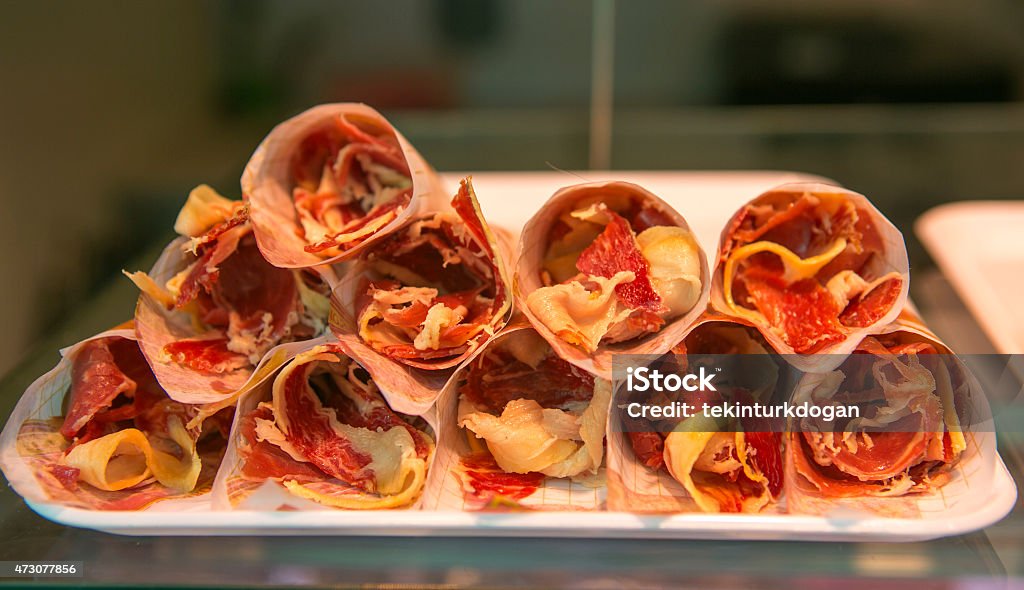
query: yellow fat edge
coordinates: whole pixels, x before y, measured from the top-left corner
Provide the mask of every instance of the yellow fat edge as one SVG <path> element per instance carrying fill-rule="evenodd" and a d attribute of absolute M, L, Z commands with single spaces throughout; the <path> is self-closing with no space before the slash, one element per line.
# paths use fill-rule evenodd
<path fill-rule="evenodd" d="M 955 407 L 952 388 L 951 378 L 945 364 L 940 361 L 938 374 L 936 376 L 936 384 L 943 406 L 945 426 L 950 435 L 952 449 L 958 454 L 966 449 L 966 443 Z"/>
<path fill-rule="evenodd" d="M 339 244 L 347 243 L 362 238 L 375 232 L 392 222 L 397 216 L 396 212 L 392 211 L 372 221 L 363 228 L 346 234 L 338 234 L 330 238 Z M 324 251 L 319 254 L 323 255 Z"/>
<path fill-rule="evenodd" d="M 481 442 L 481 439 L 476 436 L 471 430 L 463 428 L 464 432 L 471 454 L 485 451 L 489 451 L 485 444 Z"/>
<path fill-rule="evenodd" d="M 738 316 L 754 323 L 762 323 L 766 321 L 763 315 L 759 312 L 742 307 L 735 303 L 732 292 L 733 277 L 738 263 L 742 260 L 760 252 L 771 252 L 779 256 L 786 269 L 784 280 L 791 283 L 797 280 L 813 277 L 822 268 L 838 256 L 847 246 L 846 238 L 838 238 L 826 252 L 803 260 L 790 250 L 776 243 L 765 241 L 760 241 L 737 248 L 730 255 L 725 265 L 723 281 L 724 294 L 727 306 Z"/>
<path fill-rule="evenodd" d="M 330 301 L 329 296 L 324 296 L 306 286 L 305 282 L 300 271 L 297 270 L 293 272 L 299 294 L 300 301 L 305 309 L 309 310 L 317 318 L 328 318 L 330 311 Z"/>
<path fill-rule="evenodd" d="M 194 489 L 201 471 L 201 461 L 196 450 L 194 442 L 179 418 L 173 415 L 168 422 L 168 430 L 172 441 L 182 449 L 183 460 L 153 448 L 145 434 L 138 429 L 132 428 L 109 434 L 74 448 L 65 459 L 66 464 L 79 469 L 81 479 L 94 487 L 107 491 L 117 491 L 133 487 L 154 476 L 161 485 L 183 492 L 188 492 Z M 107 476 L 107 467 L 123 443 L 134 446 L 145 459 L 145 469 L 138 475 L 109 482 Z"/>
<path fill-rule="evenodd" d="M 693 466 L 703 450 L 714 434 L 713 432 L 691 432 L 673 431 L 666 436 L 665 447 L 665 459 L 671 475 L 684 487 L 702 511 L 708 513 L 720 513 L 720 505 L 718 501 L 698 488 L 692 477 Z M 673 451 L 669 453 L 670 446 Z"/>
<path fill-rule="evenodd" d="M 159 285 L 144 271 L 129 272 L 122 270 L 122 272 L 127 278 L 133 282 L 140 291 L 149 295 L 166 308 L 170 309 L 175 305 L 175 298 L 169 290 Z"/>
<path fill-rule="evenodd" d="M 143 433 L 138 429 L 130 428 L 104 436 L 77 446 L 64 458 L 64 463 L 80 470 L 80 478 L 92 486 L 105 491 L 118 491 L 136 486 L 151 477 L 152 473 L 150 468 L 152 452 L 151 446 Z M 145 459 L 145 469 L 137 475 L 109 481 L 107 471 L 109 465 L 122 445 L 130 445 L 135 447 Z"/>
<path fill-rule="evenodd" d="M 666 464 L 670 466 L 670 474 L 681 483 L 701 510 L 707 513 L 721 513 L 721 507 L 719 502 L 713 494 L 700 489 L 692 477 L 693 465 L 716 432 L 697 432 L 677 430 L 667 435 L 665 443 L 665 453 Z M 770 497 L 767 487 L 767 477 L 755 472 L 749 462 L 746 450 L 744 432 L 735 432 L 735 440 L 738 457 L 743 467 L 744 473 L 748 478 L 764 487 L 764 491 L 760 496 L 743 499 L 743 512 L 757 512 L 767 504 Z M 674 453 L 669 456 L 670 445 Z"/>
<path fill-rule="evenodd" d="M 191 190 L 185 204 L 179 212 L 174 225 L 175 232 L 182 236 L 193 237 L 199 236 L 219 224 L 230 218 L 239 202 L 228 199 L 220 195 L 216 190 L 205 184 L 201 184 Z"/>
<path fill-rule="evenodd" d="M 195 444 L 185 427 L 177 416 L 170 416 L 168 420 L 168 429 L 171 439 L 183 450 L 183 458 L 179 460 L 172 455 L 153 449 L 151 457 L 150 467 L 157 480 L 164 486 L 183 492 L 189 492 L 195 488 L 202 466 Z"/>
<path fill-rule="evenodd" d="M 384 317 L 379 312 L 375 311 L 375 305 L 372 305 L 368 307 L 358 319 L 358 333 L 361 340 L 370 346 L 375 340 L 369 323 L 375 318 L 380 318 Z"/>
<path fill-rule="evenodd" d="M 426 462 L 422 459 L 416 458 L 405 461 L 406 473 L 405 479 L 407 483 L 399 493 L 386 496 L 377 496 L 362 494 L 338 497 L 327 496 L 313 491 L 294 480 L 283 481 L 283 484 L 289 492 L 298 497 L 314 501 L 325 506 L 344 509 L 363 510 L 386 509 L 402 507 L 410 504 L 419 496 L 425 482 Z"/>
<path fill-rule="evenodd" d="M 745 434 L 742 432 L 735 432 L 735 441 L 738 458 L 742 465 L 745 475 L 750 479 L 755 482 L 763 484 L 767 482 L 767 478 L 762 474 L 755 472 L 750 464 L 745 443 Z"/>

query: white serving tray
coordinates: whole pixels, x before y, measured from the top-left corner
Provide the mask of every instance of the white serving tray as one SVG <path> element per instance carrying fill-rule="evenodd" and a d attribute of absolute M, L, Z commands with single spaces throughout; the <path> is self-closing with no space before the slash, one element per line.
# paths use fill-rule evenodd
<path fill-rule="evenodd" d="M 996 475 L 986 494 L 970 501 L 970 507 L 958 505 L 914 519 L 883 518 L 858 514 L 842 514 L 829 517 L 793 515 L 682 514 L 669 516 L 641 515 L 619 512 L 532 512 L 490 513 L 447 511 L 286 511 L 282 512 L 212 511 L 205 502 L 197 502 L 193 511 L 159 511 L 159 502 L 151 509 L 138 512 L 107 512 L 78 509 L 28 502 L 31 508 L 45 518 L 66 525 L 126 535 L 214 535 L 231 536 L 254 535 L 447 536 L 751 540 L 901 542 L 921 541 L 966 533 L 993 525 L 1011 510 L 1016 500 L 1016 486 L 1001 460 L 997 460 Z"/>
<path fill-rule="evenodd" d="M 679 514 L 662 516 L 612 512 L 557 512 L 553 511 L 490 513 L 449 511 L 212 511 L 207 498 L 197 497 L 186 510 L 161 510 L 160 502 L 140 512 L 91 511 L 28 501 L 29 506 L 44 518 L 67 525 L 129 535 L 340 535 L 710 539 L 849 541 L 917 541 L 966 533 L 989 526 L 1007 515 L 1016 501 L 1016 485 L 995 450 L 995 436 L 990 432 L 976 436 L 981 451 L 966 459 L 954 471 L 952 480 L 940 493 L 919 500 L 920 518 L 881 518 L 868 513 L 840 512 L 826 516 L 774 514 L 750 515 Z M 569 184 L 605 180 L 624 180 L 638 183 L 668 201 L 687 218 L 712 264 L 721 228 L 741 205 L 770 187 L 789 182 L 823 181 L 818 177 L 790 172 L 595 172 L 479 173 L 472 177 L 484 213 L 491 223 L 516 232 L 555 190 Z M 453 188 L 462 174 L 444 174 L 447 184 Z"/>
<path fill-rule="evenodd" d="M 1024 201 L 974 201 L 948 204 L 931 209 L 919 218 L 915 227 L 916 232 L 943 272 L 999 352 L 1005 354 L 1024 354 L 1024 306 L 1020 306 L 1020 295 L 1024 290 Z"/>

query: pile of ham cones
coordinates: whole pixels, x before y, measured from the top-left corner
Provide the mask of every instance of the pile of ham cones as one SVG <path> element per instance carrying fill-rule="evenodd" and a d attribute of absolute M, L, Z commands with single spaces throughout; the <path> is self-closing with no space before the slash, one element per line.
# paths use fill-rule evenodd
<path fill-rule="evenodd" d="M 428 163 L 379 113 L 362 104 L 317 106 L 277 126 L 256 149 L 243 174 L 237 201 L 202 184 L 190 193 L 173 227 L 178 234 L 150 270 L 125 273 L 141 291 L 132 321 L 64 349 L 59 364 L 29 387 L 0 435 L 0 467 L 17 492 L 30 500 L 96 510 L 139 510 L 160 503 L 208 502 L 211 509 L 621 510 L 639 512 L 788 512 L 820 514 L 850 502 L 874 512 L 907 516 L 917 495 L 935 493 L 967 447 L 954 406 L 972 393 L 972 382 L 960 367 L 920 361 L 927 353 L 952 353 L 906 309 L 910 269 L 902 235 L 863 195 L 820 183 L 785 185 L 752 197 L 723 230 L 712 267 L 681 212 L 640 186 L 621 181 L 563 187 L 521 229 L 518 245 L 484 219 L 469 177 L 449 193 Z M 772 433 L 751 427 L 722 433 L 688 427 L 671 432 L 623 432 L 613 390 L 612 360 L 623 354 L 682 356 L 686 354 L 768 354 L 804 372 L 791 396 L 819 401 L 860 395 L 847 368 L 850 355 L 869 354 L 875 370 L 889 377 L 863 385 L 908 427 L 870 436 L 799 428 Z"/>

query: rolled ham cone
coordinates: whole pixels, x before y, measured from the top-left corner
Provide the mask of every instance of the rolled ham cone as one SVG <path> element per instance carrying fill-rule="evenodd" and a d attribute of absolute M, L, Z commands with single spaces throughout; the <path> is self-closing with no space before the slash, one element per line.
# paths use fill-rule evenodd
<path fill-rule="evenodd" d="M 824 467 L 815 459 L 813 447 L 821 444 L 811 426 L 793 425 L 787 435 L 786 470 L 786 494 L 790 512 L 805 514 L 858 514 L 908 518 L 920 516 L 919 500 L 937 496 L 951 479 L 958 464 L 977 453 L 980 446 L 995 445 L 992 428 L 975 428 L 991 414 L 979 383 L 954 354 L 913 312 L 907 311 L 894 322 L 858 343 L 857 352 L 833 372 L 805 373 L 797 387 L 793 404 L 812 399 L 843 399 L 836 396 L 849 390 L 848 380 L 855 371 L 868 371 L 864 362 L 851 364 L 863 354 L 871 356 L 872 371 L 878 363 L 900 363 L 904 371 L 887 371 L 901 389 L 886 393 L 892 407 L 900 404 L 904 396 L 912 396 L 911 405 L 921 410 L 901 419 L 910 421 L 885 428 L 883 432 L 870 432 L 870 445 L 857 433 L 840 443 L 839 455 L 830 455 L 830 465 Z M 992 476 L 995 452 L 989 457 L 976 457 L 983 465 L 971 475 L 971 486 L 985 485 L 986 475 Z M 943 360 L 931 362 L 926 357 L 938 353 Z M 909 361 L 914 354 L 921 360 L 916 366 Z"/>
<path fill-rule="evenodd" d="M 596 475 L 603 463 L 605 434 L 611 389 L 610 384 L 560 358 L 526 322 L 520 322 L 498 335 L 460 371 L 458 426 L 467 429 L 477 446 L 487 449 L 505 472 L 524 475 L 540 473 L 552 477 L 571 477 Z"/>
<path fill-rule="evenodd" d="M 175 225 L 177 232 L 185 234 L 169 243 L 149 273 L 125 273 L 141 290 L 135 313 L 135 329 L 140 345 L 160 383 L 173 399 L 188 404 L 216 404 L 216 408 L 230 406 L 247 387 L 252 387 L 293 354 L 286 344 L 313 338 L 326 333 L 330 289 L 337 281 L 334 269 L 326 265 L 307 269 L 285 269 L 272 266 L 264 259 L 256 245 L 245 206 L 217 195 L 209 187 L 201 186 L 193 190 Z M 186 302 L 181 298 L 188 291 L 199 294 Z M 210 305 L 215 312 L 203 311 L 201 305 Z M 208 293 L 213 288 L 217 296 Z"/>
<path fill-rule="evenodd" d="M 374 109 L 359 103 L 321 104 L 277 125 L 258 147 L 245 168 L 241 181 L 243 195 L 249 205 L 257 242 L 266 259 L 276 266 L 286 268 L 308 267 L 351 259 L 422 212 L 432 210 L 445 201 L 445 192 L 436 173 L 403 136 Z M 375 202 L 364 205 L 351 196 L 372 194 L 371 175 L 374 183 L 384 186 Z"/>
<path fill-rule="evenodd" d="M 640 186 L 626 182 L 596 182 L 565 187 L 556 192 L 527 223 L 520 236 L 515 269 L 514 288 L 518 308 L 524 313 L 535 328 L 562 358 L 605 379 L 612 379 L 612 359 L 614 354 L 663 354 L 682 338 L 688 329 L 706 308 L 710 289 L 710 274 L 705 255 L 683 216 L 663 200 Z M 583 346 L 566 340 L 566 336 L 555 332 L 528 303 L 531 294 L 544 286 L 543 275 L 552 231 L 561 217 L 570 213 L 584 200 L 593 198 L 627 200 L 642 207 L 660 222 L 648 224 L 652 226 L 663 225 L 682 228 L 689 232 L 699 259 L 699 294 L 689 310 L 675 317 L 668 317 L 657 331 L 617 343 L 599 342 L 591 352 Z M 635 237 L 638 232 L 633 227 L 634 242 L 626 248 L 612 248 L 613 252 L 636 251 Z"/>
<path fill-rule="evenodd" d="M 744 513 L 775 512 L 783 491 L 783 433 L 774 431 L 754 432 L 706 432 L 683 428 L 670 433 L 651 432 L 624 432 L 620 412 L 613 411 L 609 416 L 608 455 L 608 510 L 653 513 Z M 708 311 L 695 322 L 672 351 L 677 354 L 756 354 L 775 353 L 748 322 Z M 700 470 L 696 466 L 723 455 L 723 447 L 735 450 L 727 454 L 738 462 L 727 478 Z M 776 387 L 785 386 L 785 374 L 775 373 Z M 689 393 L 687 403 L 696 404 L 700 401 Z M 782 370 L 786 365 L 780 360 L 776 360 Z M 614 398 L 613 406 L 624 402 Z M 695 424 L 702 418 L 694 417 Z"/>
<path fill-rule="evenodd" d="M 232 410 L 228 409 L 190 428 L 186 425 L 202 408 L 172 401 L 158 385 L 136 343 L 134 331 L 130 324 L 95 335 L 62 351 L 62 357 L 56 367 L 33 382 L 20 399 L 0 435 L 0 467 L 17 494 L 32 502 L 95 510 L 142 510 L 157 502 L 170 502 L 207 492 L 211 486 L 225 448 Z"/>
<path fill-rule="evenodd" d="M 522 315 L 515 315 L 506 327 L 462 365 L 446 386 L 434 407 L 438 423 L 437 463 L 445 469 L 434 469 L 427 481 L 423 510 L 600 510 L 604 507 L 603 470 L 593 473 L 603 464 L 605 427 L 611 385 L 558 358 Z M 574 493 L 566 486 L 570 477 L 577 492 L 580 485 L 588 486 L 585 493 Z"/>
<path fill-rule="evenodd" d="M 369 331 L 367 317 L 380 326 L 385 326 L 383 316 L 393 312 L 389 311 L 368 315 L 376 300 L 372 297 L 371 283 L 390 280 L 403 289 L 424 287 L 421 277 L 403 278 L 405 272 L 384 276 L 377 265 L 380 252 L 403 245 L 417 223 L 428 223 L 435 219 L 435 213 L 418 217 L 413 225 L 402 228 L 352 264 L 334 291 L 331 303 L 330 328 L 352 356 L 373 375 L 378 386 L 391 395 L 390 400 L 395 411 L 417 415 L 424 413 L 434 402 L 450 378 L 453 369 L 474 355 L 487 340 L 507 323 L 512 314 L 512 296 L 502 243 L 484 219 L 469 179 L 464 179 L 449 208 L 439 210 L 450 220 L 461 222 L 467 241 L 459 247 L 468 246 L 459 256 L 471 256 L 487 267 L 490 277 L 479 294 L 472 295 L 472 288 L 461 288 L 473 296 L 466 300 L 470 311 L 462 321 L 449 327 L 455 331 L 470 327 L 472 335 L 465 343 L 452 348 L 452 352 L 444 354 L 445 349 L 423 344 L 405 334 L 391 335 L 396 342 L 375 341 L 376 327 Z M 450 294 L 441 289 L 431 302 L 422 305 L 421 301 L 397 303 L 390 307 L 396 312 L 410 312 L 419 304 L 424 315 L 412 329 L 425 324 L 436 307 L 442 306 L 438 299 Z M 442 265 L 439 260 L 423 262 L 431 269 L 421 268 L 415 264 L 403 268 L 417 275 L 454 273 L 462 263 L 452 262 Z M 473 302 L 485 293 L 491 294 L 479 315 L 475 315 Z M 443 326 L 437 336 L 439 345 L 445 339 Z"/>
<path fill-rule="evenodd" d="M 906 305 L 909 286 L 909 263 L 903 238 L 899 230 L 862 195 L 836 186 L 811 183 L 792 183 L 770 189 L 740 209 L 723 230 L 717 253 L 710 300 L 715 311 L 752 322 L 776 349 L 800 370 L 827 370 L 838 365 L 864 337 L 894 321 Z M 757 270 L 770 270 L 762 262 L 784 260 L 777 250 L 769 254 L 759 250 L 765 241 L 777 244 L 776 240 L 790 243 L 788 272 L 793 273 L 792 282 L 766 272 L 759 285 L 771 285 L 780 280 L 781 289 L 757 286 L 764 307 L 775 311 L 764 312 L 743 300 L 736 277 L 726 286 L 725 273 L 734 277 L 751 276 L 748 256 L 759 256 Z M 835 209 L 826 215 L 834 229 L 844 227 L 837 212 L 848 204 L 856 211 L 856 220 L 850 235 L 840 233 L 824 244 L 808 243 L 824 234 L 812 231 L 805 204 L 826 199 L 818 210 Z M 862 249 L 855 246 L 849 235 L 858 236 Z M 845 248 L 837 241 L 844 238 Z"/>
<path fill-rule="evenodd" d="M 214 486 L 212 501 L 214 509 L 280 510 L 322 510 L 326 509 L 375 510 L 417 507 L 434 457 L 436 427 L 432 414 L 421 418 L 396 413 L 372 379 L 345 351 L 344 346 L 330 338 L 311 342 L 269 379 L 240 399 L 231 433 L 231 442 Z"/>

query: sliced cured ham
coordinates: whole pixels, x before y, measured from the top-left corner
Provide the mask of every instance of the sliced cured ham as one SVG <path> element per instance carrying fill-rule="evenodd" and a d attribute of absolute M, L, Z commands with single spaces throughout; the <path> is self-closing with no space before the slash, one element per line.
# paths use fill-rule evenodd
<path fill-rule="evenodd" d="M 254 238 L 248 207 L 241 202 L 227 200 L 205 185 L 193 189 L 174 226 L 183 236 L 170 244 L 150 273 L 135 272 L 128 275 L 142 291 L 136 313 L 137 331 L 142 348 L 162 385 L 174 398 L 191 403 L 209 403 L 230 397 L 246 383 L 258 363 L 270 349 L 282 343 L 312 338 L 326 331 L 330 269 L 313 271 L 276 268 L 263 257 Z"/>
<path fill-rule="evenodd" d="M 30 388 L 4 430 L 3 467 L 10 481 L 25 497 L 83 508 L 109 510 L 140 510 L 159 500 L 179 498 L 208 490 L 226 446 L 226 432 L 216 426 L 231 418 L 230 408 L 190 428 L 186 426 L 201 408 L 172 400 L 157 382 L 138 345 L 131 330 L 113 330 L 71 347 L 59 365 Z M 50 415 L 35 396 L 60 383 L 66 389 L 53 391 L 56 401 L 65 398 L 63 414 Z"/>
<path fill-rule="evenodd" d="M 308 267 L 352 258 L 373 242 L 395 231 L 418 213 L 429 211 L 444 201 L 441 186 L 436 174 L 407 141 L 376 111 L 362 104 L 342 103 L 314 107 L 276 126 L 255 151 L 242 176 L 243 193 L 249 206 L 256 238 L 264 255 L 275 266 L 286 268 Z"/>
<path fill-rule="evenodd" d="M 484 503 L 485 508 L 497 508 L 527 498 L 539 489 L 545 478 L 544 474 L 533 472 L 523 474 L 507 472 L 500 467 L 492 455 L 486 451 L 480 451 L 462 458 L 458 467 L 459 473 L 464 482 L 465 491 L 473 500 Z"/>
<path fill-rule="evenodd" d="M 837 364 L 867 334 L 896 319 L 905 304 L 909 281 L 909 266 L 902 235 L 864 196 L 837 187 L 818 184 L 793 184 L 780 186 L 757 197 L 738 211 L 723 231 L 715 269 L 711 303 L 717 311 L 754 324 L 779 352 L 806 355 L 814 353 L 833 354 L 833 358 L 791 359 L 802 368 L 822 368 L 827 363 Z"/>
<path fill-rule="evenodd" d="M 422 492 L 434 448 L 434 439 L 421 419 L 399 414 L 392 410 L 368 373 L 348 356 L 337 342 L 317 345 L 299 354 L 281 369 L 273 381 L 239 417 L 236 442 L 238 462 L 235 479 L 249 483 L 275 482 L 293 498 L 341 509 L 379 509 L 409 507 L 416 502 Z"/>
<path fill-rule="evenodd" d="M 703 309 L 709 289 L 708 273 L 704 254 L 683 218 L 662 200 L 637 185 L 621 182 L 576 185 L 559 190 L 527 224 L 520 239 L 516 276 L 520 306 L 541 335 L 569 362 L 610 379 L 612 352 L 643 354 L 663 354 L 678 340 Z"/>
<path fill-rule="evenodd" d="M 332 328 L 341 341 L 352 344 L 353 354 L 369 365 L 384 362 L 417 369 L 438 370 L 452 368 L 468 358 L 508 321 L 512 304 L 510 283 L 498 242 L 483 218 L 469 179 L 464 179 L 449 209 L 417 219 L 382 241 L 364 255 L 339 286 L 334 304 L 337 312 Z"/>
<path fill-rule="evenodd" d="M 904 516 L 914 508 L 901 498 L 935 491 L 941 487 L 967 447 L 959 413 L 967 408 L 972 386 L 965 369 L 942 343 L 922 326 L 904 318 L 880 334 L 862 339 L 853 355 L 833 372 L 805 375 L 797 391 L 798 400 L 816 404 L 854 404 L 861 408 L 859 417 L 827 425 L 810 417 L 802 420 L 790 435 L 787 465 L 791 500 L 796 511 L 819 512 L 823 504 L 819 500 L 848 501 L 855 507 L 861 499 L 875 498 L 862 506 Z"/>
<path fill-rule="evenodd" d="M 656 472 L 663 470 L 680 484 L 695 510 L 711 513 L 757 513 L 780 499 L 783 488 L 783 435 L 774 428 L 756 429 L 767 426 L 755 422 L 721 425 L 699 413 L 693 417 L 682 420 L 672 432 L 662 432 L 649 423 L 645 432 L 643 423 L 630 425 L 631 432 L 624 433 L 636 462 Z M 711 314 L 700 320 L 675 350 L 676 354 L 698 355 L 767 355 L 772 349 L 754 327 Z M 746 381 L 743 376 L 727 377 L 733 380 L 718 383 L 718 395 L 726 394 L 735 399 L 767 399 L 779 384 L 777 371 L 760 372 Z M 686 402 L 694 405 L 718 403 L 715 398 L 699 399 L 696 393 L 686 393 Z"/>
<path fill-rule="evenodd" d="M 92 340 L 83 346 L 72 366 L 72 385 L 69 395 L 68 409 L 61 428 L 61 434 L 68 439 L 72 439 L 79 435 L 99 414 L 111 411 L 115 400 L 124 393 L 125 401 L 132 401 L 138 385 L 118 365 L 111 347 L 117 345 L 120 341 L 113 339 Z M 129 411 L 134 412 L 134 407 Z"/>
<path fill-rule="evenodd" d="M 572 477 L 596 474 L 603 463 L 606 425 L 611 393 L 610 383 L 560 359 L 539 335 L 529 327 L 508 331 L 491 343 L 463 370 L 457 418 L 459 426 L 467 430 L 467 435 L 481 440 L 501 472 L 523 476 L 540 474 L 552 477 Z M 474 490 L 486 485 L 487 481 L 507 481 L 497 475 L 469 477 L 468 484 Z M 516 494 L 510 493 L 510 499 L 521 499 Z M 513 477 L 511 485 L 522 479 Z"/>

